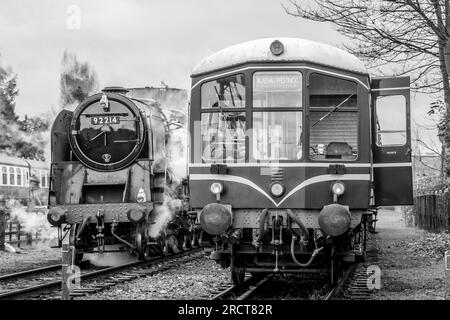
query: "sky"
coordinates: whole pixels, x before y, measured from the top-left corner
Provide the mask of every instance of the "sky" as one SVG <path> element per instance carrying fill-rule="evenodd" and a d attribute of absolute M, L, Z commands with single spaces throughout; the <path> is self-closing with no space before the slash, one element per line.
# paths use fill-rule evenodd
<path fill-rule="evenodd" d="M 287 15 L 281 3 L 288 5 L 288 0 L 109 0 L 0 0 L 0 63 L 4 66 L 9 64 L 18 75 L 19 94 L 16 110 L 19 115 L 44 113 L 53 107 L 58 109 L 59 91 L 59 78 L 63 53 L 66 49 L 76 54 L 80 60 L 89 62 L 97 72 L 101 88 L 105 86 L 121 86 L 130 87 L 159 86 L 162 80 L 171 87 L 190 88 L 190 71 L 204 57 L 230 45 L 253 39 L 269 37 L 298 37 L 339 46 L 348 39 L 336 32 L 331 25 L 308 21 Z M 412 96 L 413 119 L 420 122 L 426 121 L 426 114 L 431 98 L 424 95 Z M 80 13 L 78 21 L 76 11 L 79 7 Z M 307 5 L 312 0 L 302 0 Z"/>

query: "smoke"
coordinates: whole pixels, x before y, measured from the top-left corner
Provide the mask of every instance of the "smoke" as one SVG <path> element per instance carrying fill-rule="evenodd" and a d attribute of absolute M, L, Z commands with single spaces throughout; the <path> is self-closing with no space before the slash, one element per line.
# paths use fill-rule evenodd
<path fill-rule="evenodd" d="M 9 206 L 11 207 L 10 219 L 14 221 L 14 220 L 19 222 L 21 226 L 21 230 L 27 233 L 31 233 L 33 237 L 37 234 L 39 234 L 39 238 L 44 241 L 49 240 L 53 240 L 57 238 L 57 229 L 51 227 L 47 219 L 47 209 L 44 209 L 39 212 L 28 212 L 14 199 Z"/>
<path fill-rule="evenodd" d="M 157 205 L 155 208 L 155 218 L 154 223 L 150 225 L 149 230 L 149 237 L 156 238 L 174 217 L 175 212 L 181 211 L 182 203 L 180 199 L 174 199 L 169 195 L 167 194 L 162 205 Z"/>
<path fill-rule="evenodd" d="M 96 72 L 88 62 L 80 62 L 74 53 L 68 52 L 67 49 L 64 53 L 61 65 L 62 69 L 60 79 L 60 97 L 61 107 L 64 108 L 73 110 L 75 106 L 83 101 L 90 95 L 97 91 L 98 91 L 98 81 Z"/>
<path fill-rule="evenodd" d="M 180 187 L 183 179 L 187 177 L 187 141 L 186 114 L 178 112 L 164 110 L 163 110 L 170 124 L 169 125 L 170 130 L 166 145 L 165 156 L 155 161 L 167 164 L 167 185 L 163 204 L 155 208 L 156 214 L 156 218 L 150 229 L 149 233 L 151 237 L 155 237 L 160 234 L 175 217 L 177 212 L 183 211 L 183 201 L 180 197 L 181 193 Z"/>
<path fill-rule="evenodd" d="M 177 185 L 181 184 L 182 179 L 187 177 L 187 129 L 184 127 L 180 127 L 180 128 L 173 130 L 167 144 L 167 152 L 168 168 L 173 182 Z"/>

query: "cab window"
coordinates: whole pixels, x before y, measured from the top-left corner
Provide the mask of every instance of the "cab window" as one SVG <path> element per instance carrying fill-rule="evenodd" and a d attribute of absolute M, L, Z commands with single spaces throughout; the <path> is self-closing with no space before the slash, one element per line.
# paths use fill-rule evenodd
<path fill-rule="evenodd" d="M 245 86 L 245 78 L 243 74 L 237 74 L 235 75 L 229 76 L 204 83 L 201 87 L 201 106 L 203 109 L 238 108 L 245 108 L 245 97 L 246 93 Z"/>
<path fill-rule="evenodd" d="M 202 161 L 208 163 L 232 163 L 245 162 L 245 141 L 246 129 L 245 112 L 209 112 L 207 113 L 202 113 L 201 120 L 202 144 Z"/>
<path fill-rule="evenodd" d="M 272 71 L 268 72 L 255 72 L 253 79 L 253 108 L 298 108 L 302 107 L 302 74 L 297 71 Z"/>
<path fill-rule="evenodd" d="M 325 75 L 314 73 L 310 75 L 309 108 L 309 126 L 310 132 L 309 155 L 312 160 L 341 161 L 355 160 L 358 156 L 358 119 L 357 96 L 357 85 L 355 82 Z"/>
<path fill-rule="evenodd" d="M 405 144 L 407 140 L 406 113 L 406 98 L 402 95 L 394 95 L 392 96 L 381 96 L 377 97 L 375 110 L 376 116 L 376 144 L 379 146 L 401 146 Z"/>

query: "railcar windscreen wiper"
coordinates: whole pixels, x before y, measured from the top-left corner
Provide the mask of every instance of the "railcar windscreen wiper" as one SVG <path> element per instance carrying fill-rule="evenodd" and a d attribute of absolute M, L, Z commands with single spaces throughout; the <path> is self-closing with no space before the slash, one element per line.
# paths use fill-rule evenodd
<path fill-rule="evenodd" d="M 222 108 L 222 102 L 224 102 L 223 96 L 220 95 L 216 85 L 215 87 L 214 85 L 214 89 L 217 97 L 219 101 L 218 100 L 218 105 L 221 113 L 225 120 L 226 119 L 233 119 L 238 122 L 240 128 L 245 132 L 245 127 L 243 124 L 241 117 L 237 115 L 237 111 L 234 117 L 225 117 Z M 233 106 L 235 107 L 235 101 L 233 91 L 230 83 L 229 86 L 229 90 L 232 101 Z M 238 97 L 242 102 L 242 97 L 238 91 L 237 92 Z M 229 129 L 231 129 L 231 127 L 228 120 L 227 122 L 226 120 L 226 124 Z M 237 90 L 237 86 L 235 85 L 236 90 Z M 235 130 L 237 126 L 234 126 Z"/>
<path fill-rule="evenodd" d="M 356 94 L 351 94 L 344 100 L 339 104 L 333 108 L 333 109 L 318 120 L 310 127 L 313 127 L 322 121 L 329 116 L 334 112 L 337 110 L 347 102 L 351 97 L 355 95 Z"/>

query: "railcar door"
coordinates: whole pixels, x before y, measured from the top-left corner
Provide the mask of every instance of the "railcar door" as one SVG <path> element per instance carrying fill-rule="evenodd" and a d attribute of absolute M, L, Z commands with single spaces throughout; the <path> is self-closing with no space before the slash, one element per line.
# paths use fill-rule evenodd
<path fill-rule="evenodd" d="M 410 77 L 384 77 L 382 78 L 373 78 L 371 82 L 372 102 L 372 137 L 373 169 L 375 206 L 401 205 L 408 205 L 413 204 L 411 152 L 410 117 Z"/>

